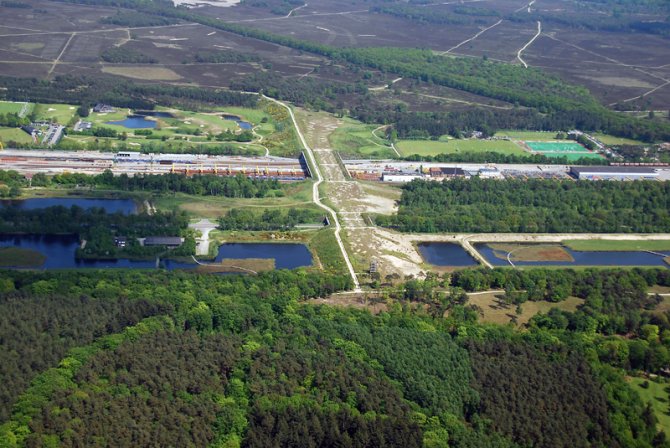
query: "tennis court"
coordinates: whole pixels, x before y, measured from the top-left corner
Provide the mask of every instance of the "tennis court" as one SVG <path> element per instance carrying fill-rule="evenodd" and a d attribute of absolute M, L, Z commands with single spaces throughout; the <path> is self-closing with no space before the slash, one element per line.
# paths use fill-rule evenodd
<path fill-rule="evenodd" d="M 547 157 L 566 157 L 570 161 L 574 161 L 583 158 L 602 158 L 599 154 L 590 151 L 578 143 L 574 142 L 525 142 L 526 145 L 533 151 L 541 154 Z"/>

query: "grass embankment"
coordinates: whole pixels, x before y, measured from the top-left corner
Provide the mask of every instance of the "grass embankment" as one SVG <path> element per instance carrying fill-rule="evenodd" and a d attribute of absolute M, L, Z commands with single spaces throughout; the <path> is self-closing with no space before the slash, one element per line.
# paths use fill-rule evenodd
<path fill-rule="evenodd" d="M 575 260 L 561 245 L 541 245 L 505 244 L 488 244 L 494 251 L 495 257 L 507 260 L 509 253 L 509 257 L 512 261 L 527 262 L 563 261 L 571 262 Z"/>
<path fill-rule="evenodd" d="M 661 383 L 637 377 L 630 378 L 631 385 L 639 394 L 643 401 L 651 403 L 653 409 L 658 421 L 658 428 L 667 434 L 670 433 L 670 413 L 669 409 L 670 403 L 668 389 L 670 385 L 666 383 Z M 642 387 L 644 383 L 648 384 L 648 387 Z"/>
<path fill-rule="evenodd" d="M 383 134 L 383 130 L 372 132 L 379 127 L 371 124 L 370 126 L 349 118 L 344 118 L 344 125 L 337 128 L 329 137 L 329 141 L 333 148 L 341 152 L 346 156 L 359 156 L 369 158 L 386 158 L 397 157 L 387 140 L 381 137 Z"/>
<path fill-rule="evenodd" d="M 13 247 L 2 247 L 0 250 L 0 267 L 17 267 L 34 268 L 43 265 L 46 260 L 46 256 L 35 250 Z"/>
<path fill-rule="evenodd" d="M 670 240 L 564 240 L 563 244 L 573 250 L 580 251 L 670 251 Z"/>
<path fill-rule="evenodd" d="M 244 273 L 255 272 L 255 273 L 273 270 L 275 267 L 275 259 L 269 259 L 251 258 L 249 259 L 224 259 L 216 263 L 213 262 L 206 265 L 200 265 L 195 269 L 201 273 L 236 273 L 234 272 Z"/>
<path fill-rule="evenodd" d="M 527 301 L 521 305 L 521 314 L 516 314 L 516 305 L 510 304 L 506 304 L 502 299 L 504 293 L 485 293 L 485 294 L 470 295 L 468 302 L 471 305 L 477 305 L 482 311 L 482 315 L 480 319 L 484 322 L 499 324 L 509 324 L 516 315 L 517 325 L 524 325 L 536 314 L 548 312 L 552 308 L 557 308 L 566 311 L 572 312 L 576 310 L 578 306 L 584 303 L 583 299 L 572 297 L 560 302 L 536 301 Z"/>
<path fill-rule="evenodd" d="M 432 156 L 440 154 L 445 154 L 487 152 L 495 152 L 505 154 L 523 155 L 527 153 L 520 147 L 511 141 L 501 140 L 456 139 L 445 140 L 447 141 L 417 140 L 402 140 L 395 144 L 402 156 L 417 154 L 424 156 Z"/>
<path fill-rule="evenodd" d="M 308 245 L 313 254 L 317 257 L 324 271 L 332 273 L 346 273 L 347 269 L 341 251 L 334 234 L 334 229 L 330 228 L 326 228 L 315 233 L 309 241 Z M 317 265 L 317 259 L 314 264 Z"/>

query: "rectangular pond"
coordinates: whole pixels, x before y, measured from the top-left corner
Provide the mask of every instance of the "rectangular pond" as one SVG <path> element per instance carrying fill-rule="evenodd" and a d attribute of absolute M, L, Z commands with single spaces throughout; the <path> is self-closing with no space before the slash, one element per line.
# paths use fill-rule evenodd
<path fill-rule="evenodd" d="M 435 266 L 446 267 L 461 267 L 474 266 L 478 264 L 476 260 L 461 246 L 455 243 L 435 242 L 423 242 L 418 245 L 419 251 L 425 261 Z"/>
<path fill-rule="evenodd" d="M 31 198 L 22 200 L 0 200 L 0 206 L 5 207 L 15 207 L 21 210 L 33 210 L 46 208 L 50 207 L 61 206 L 69 208 L 75 205 L 84 209 L 97 208 L 102 208 L 108 213 L 115 213 L 120 212 L 124 214 L 136 214 L 138 208 L 136 202 L 130 199 L 114 199 L 92 198 Z"/>
<path fill-rule="evenodd" d="M 220 246 L 215 262 L 219 262 L 225 259 L 275 259 L 275 269 L 294 269 L 300 267 L 311 266 L 313 261 L 312 256 L 306 245 L 298 243 L 226 243 Z"/>
<path fill-rule="evenodd" d="M 502 245 L 495 248 L 496 244 L 486 243 L 476 243 L 474 248 L 489 262 L 495 266 L 510 266 L 508 255 L 515 266 L 644 266 L 669 267 L 668 263 L 664 262 L 664 257 L 670 257 L 670 251 L 661 251 L 654 253 L 643 251 L 576 251 L 558 244 L 508 244 L 512 250 L 504 249 Z M 553 260 L 536 258 L 544 252 L 553 254 Z M 533 252 L 532 256 L 524 257 L 524 250 Z"/>

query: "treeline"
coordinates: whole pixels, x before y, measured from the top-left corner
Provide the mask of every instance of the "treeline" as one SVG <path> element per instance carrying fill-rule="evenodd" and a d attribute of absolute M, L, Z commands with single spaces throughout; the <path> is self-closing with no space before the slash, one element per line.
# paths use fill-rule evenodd
<path fill-rule="evenodd" d="M 255 231 L 274 230 L 286 230 L 293 229 L 297 224 L 314 223 L 318 223 L 324 221 L 324 213 L 305 208 L 301 209 L 291 208 L 285 212 L 277 209 L 267 209 L 261 214 L 255 213 L 246 209 L 240 208 L 233 208 L 218 220 L 218 227 L 222 230 L 251 230 Z"/>
<path fill-rule="evenodd" d="M 279 15 L 286 15 L 290 13 L 290 11 L 297 7 L 301 6 L 305 4 L 303 0 L 242 0 L 241 4 L 257 8 L 268 9 L 272 14 Z"/>
<path fill-rule="evenodd" d="M 21 193 L 21 188 L 28 185 L 26 178 L 15 171 L 11 170 L 8 171 L 0 170 L 0 197 L 5 198 L 9 198 L 18 197 Z"/>
<path fill-rule="evenodd" d="M 153 64 L 159 62 L 154 58 L 146 55 L 138 51 L 129 48 L 119 47 L 112 47 L 105 50 L 101 53 L 101 59 L 105 61 L 105 62 L 114 63 Z"/>
<path fill-rule="evenodd" d="M 403 160 L 448 163 L 483 163 L 506 164 L 534 164 L 549 165 L 553 164 L 564 165 L 606 165 L 610 162 L 603 158 L 591 158 L 583 157 L 576 160 L 572 160 L 565 156 L 561 157 L 548 157 L 541 154 L 531 154 L 525 155 L 507 154 L 489 151 L 485 152 L 469 152 L 465 151 L 456 153 L 447 153 L 437 154 L 433 156 L 420 155 L 416 154 L 404 157 Z"/>
<path fill-rule="evenodd" d="M 53 80 L 40 80 L 29 78 L 0 77 L 0 97 L 8 100 L 21 101 L 28 97 L 33 101 L 45 103 L 65 103 L 79 105 L 84 104 L 88 105 L 101 102 L 118 107 L 145 110 L 153 110 L 156 104 L 180 106 L 192 110 L 198 110 L 198 104 L 213 104 L 255 108 L 258 101 L 257 96 L 224 90 L 154 84 L 137 84 L 115 77 L 90 77 L 74 75 L 56 76 Z"/>
<path fill-rule="evenodd" d="M 114 15 L 102 18 L 98 21 L 103 24 L 110 24 L 131 27 L 144 27 L 165 26 L 178 23 L 179 21 L 175 19 L 137 12 L 121 11 L 117 11 Z"/>
<path fill-rule="evenodd" d="M 410 4 L 393 4 L 385 5 L 377 5 L 370 8 L 370 12 L 378 14 L 383 14 L 417 22 L 444 25 L 455 25 L 484 24 L 489 23 L 485 20 L 466 17 L 471 14 L 456 13 L 456 14 L 442 10 L 438 10 L 413 6 Z"/>
<path fill-rule="evenodd" d="M 261 149 L 247 146 L 243 147 L 231 144 L 214 144 L 210 143 L 204 144 L 195 143 L 184 140 L 164 140 L 155 136 L 149 136 L 146 140 L 141 142 L 139 147 L 126 144 L 124 140 L 114 140 L 104 139 L 95 141 L 95 139 L 84 142 L 77 141 L 70 139 L 62 139 L 55 148 L 59 150 L 76 151 L 84 150 L 105 152 L 138 151 L 144 154 L 196 154 L 219 155 L 261 155 L 265 152 Z M 31 144 L 21 144 L 9 141 L 5 143 L 16 148 L 37 148 Z"/>
<path fill-rule="evenodd" d="M 0 233 L 11 234 L 18 233 L 41 234 L 79 234 L 81 239 L 86 239 L 98 229 L 102 228 L 108 235 L 113 228 L 119 235 L 130 237 L 159 236 L 180 236 L 188 226 L 189 219 L 185 212 L 157 212 L 151 215 L 145 213 L 137 214 L 107 213 L 103 208 L 94 208 L 84 209 L 75 205 L 69 208 L 58 206 L 29 210 L 8 206 L 0 208 Z"/>
<path fill-rule="evenodd" d="M 221 50 L 217 51 L 207 50 L 198 50 L 194 56 L 195 62 L 202 63 L 232 63 L 255 62 L 259 62 L 261 58 L 257 55 L 252 53 L 245 53 L 229 50 Z"/>
<path fill-rule="evenodd" d="M 17 113 L 9 113 L 9 112 L 5 114 L 0 113 L 0 126 L 11 127 L 18 127 L 31 124 L 30 118 L 25 117 L 23 118 L 19 117 Z"/>
<path fill-rule="evenodd" d="M 623 182 L 600 182 L 538 179 L 522 180 L 498 180 L 474 178 L 469 180 L 457 179 L 438 182 L 416 180 L 404 186 L 397 215 L 388 216 L 380 215 L 375 218 L 378 225 L 395 228 L 404 232 L 472 232 L 571 233 L 593 232 L 597 233 L 670 232 L 670 183 L 651 181 Z"/>
<path fill-rule="evenodd" d="M 89 175 L 78 173 L 65 173 L 52 176 L 49 182 L 58 185 L 101 186 L 124 191 L 153 191 L 161 193 L 185 193 L 194 195 L 231 197 L 240 198 L 260 198 L 272 195 L 281 194 L 282 187 L 278 180 L 272 179 L 261 179 L 249 178 L 241 174 L 234 176 L 199 175 L 189 176 L 174 173 L 161 175 L 142 174 L 131 177 L 125 174 L 115 176 L 107 169 L 104 173 L 97 175 Z"/>

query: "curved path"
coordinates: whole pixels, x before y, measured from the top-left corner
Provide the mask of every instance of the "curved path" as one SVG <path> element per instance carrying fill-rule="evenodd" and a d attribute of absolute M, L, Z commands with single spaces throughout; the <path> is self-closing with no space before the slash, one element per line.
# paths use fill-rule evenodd
<path fill-rule="evenodd" d="M 528 64 L 523 60 L 521 56 L 523 52 L 524 51 L 540 36 L 542 32 L 541 23 L 539 20 L 537 23 L 537 32 L 517 53 L 517 59 L 523 64 L 525 68 L 528 68 Z"/>
<path fill-rule="evenodd" d="M 313 185 L 313 202 L 318 206 L 325 210 L 330 216 L 331 221 L 335 226 L 335 232 L 334 234 L 341 251 L 354 285 L 354 292 L 361 292 L 360 284 L 355 273 L 354 269 L 343 243 L 340 235 L 342 228 L 335 211 L 321 202 L 318 187 L 324 180 L 313 153 L 299 127 L 292 109 L 286 104 L 273 98 L 263 95 L 264 98 L 286 108 L 290 116 L 302 145 L 305 149 L 305 153 L 311 164 L 317 181 Z"/>

